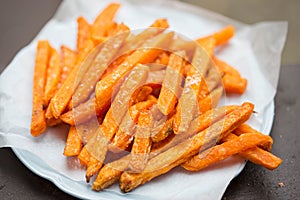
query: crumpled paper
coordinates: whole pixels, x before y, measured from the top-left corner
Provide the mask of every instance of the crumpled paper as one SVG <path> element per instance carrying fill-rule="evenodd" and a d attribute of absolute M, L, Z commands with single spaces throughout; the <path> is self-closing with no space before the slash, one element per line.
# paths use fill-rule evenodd
<path fill-rule="evenodd" d="M 0 147 L 12 147 L 20 159 L 32 170 L 38 174 L 52 181 L 63 190 L 77 197 L 95 199 L 193 199 L 220 199 L 230 181 L 238 174 L 245 164 L 244 160 L 239 157 L 233 157 L 197 173 L 191 173 L 177 167 L 167 174 L 159 177 L 127 194 L 121 193 L 116 184 L 102 192 L 96 194 L 84 181 L 84 170 L 75 158 L 67 158 L 62 155 L 66 137 L 66 127 L 50 128 L 41 137 L 35 138 L 30 135 L 32 87 L 34 62 L 37 40 L 42 39 L 48 39 L 53 47 L 58 49 L 62 43 L 74 49 L 77 29 L 76 18 L 81 15 L 91 22 L 94 18 L 109 2 L 96 0 L 64 0 L 58 9 L 56 14 L 44 27 L 32 42 L 19 52 L 1 75 L 0 80 Z M 273 101 L 276 90 L 279 74 L 281 54 L 285 42 L 287 31 L 287 22 L 263 22 L 251 25 L 247 25 L 233 20 L 207 10 L 190 5 L 175 1 L 143 0 L 119 0 L 122 6 L 116 17 L 117 22 L 124 21 L 131 29 L 145 28 L 156 19 L 162 17 L 167 18 L 173 30 L 189 38 L 194 39 L 211 33 L 229 24 L 233 24 L 236 28 L 236 35 L 228 44 L 216 52 L 217 56 L 236 67 L 244 77 L 248 79 L 248 87 L 246 93 L 241 96 L 228 96 L 221 101 L 226 104 L 241 103 L 245 101 L 254 102 L 257 113 L 251 118 L 250 122 L 255 128 L 268 134 L 273 120 Z"/>

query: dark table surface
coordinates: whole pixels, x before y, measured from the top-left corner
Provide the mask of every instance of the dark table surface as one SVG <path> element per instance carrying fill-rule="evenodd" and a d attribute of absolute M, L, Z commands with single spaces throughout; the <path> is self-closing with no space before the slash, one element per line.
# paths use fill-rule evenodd
<path fill-rule="evenodd" d="M 248 162 L 245 168 L 236 178 L 232 180 L 225 193 L 222 199 L 270 199 L 274 200 L 289 199 L 300 199 L 300 170 L 299 159 L 300 153 L 299 142 L 300 102 L 298 89 L 300 85 L 299 77 L 300 73 L 300 63 L 291 65 L 285 65 L 281 67 L 278 90 L 275 100 L 275 118 L 271 134 L 275 142 L 273 146 L 272 152 L 283 159 L 283 163 L 278 169 L 271 171 L 265 169 Z M 0 70 L 2 71 L 21 48 L 30 42 L 42 27 L 52 16 L 60 2 L 60 0 L 43 1 L 35 0 L 20 1 L 16 0 L 5 0 L 0 2 Z M 63 192 L 50 182 L 34 174 L 23 165 L 9 148 L 2 148 L 0 151 L 0 199 L 75 199 Z M 278 185 L 283 182 L 283 186 Z"/>

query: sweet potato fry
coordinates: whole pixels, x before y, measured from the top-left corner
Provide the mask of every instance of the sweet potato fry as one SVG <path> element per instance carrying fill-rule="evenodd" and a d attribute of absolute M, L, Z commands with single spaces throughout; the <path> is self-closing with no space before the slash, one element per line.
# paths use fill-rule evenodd
<path fill-rule="evenodd" d="M 136 36 L 132 35 L 128 39 L 124 45 L 121 49 L 120 52 L 124 54 L 129 52 L 134 51 L 138 48 L 142 46 L 145 41 L 159 34 L 169 27 L 169 25 L 166 19 L 157 19 L 151 24 L 149 28 L 146 29 L 137 35 Z"/>
<path fill-rule="evenodd" d="M 149 71 L 149 67 L 142 65 L 137 65 L 130 73 L 127 78 L 122 85 L 111 106 L 100 128 L 97 130 L 96 137 L 91 140 L 87 143 L 86 147 L 92 155 L 98 162 L 95 163 L 89 166 L 86 173 L 87 182 L 89 178 L 99 171 L 105 158 L 108 148 L 108 144 L 113 138 L 123 118 L 127 111 L 127 105 L 130 100 L 131 94 L 146 81 Z"/>
<path fill-rule="evenodd" d="M 160 142 L 152 144 L 152 148 L 154 151 L 158 149 L 161 153 L 168 149 L 185 140 L 185 139 L 190 137 L 194 135 L 198 132 L 202 131 L 210 126 L 217 121 L 221 119 L 226 115 L 233 111 L 233 110 L 237 109 L 237 106 L 224 106 L 218 108 L 212 109 L 205 112 L 201 115 L 195 118 L 191 123 L 188 130 L 183 134 L 179 134 L 174 137 L 169 136 L 169 138 Z M 168 124 L 168 120 L 167 123 L 165 124 Z M 172 130 L 171 126 L 170 129 Z"/>
<path fill-rule="evenodd" d="M 61 45 L 62 62 L 62 67 L 60 79 L 58 88 L 60 88 L 63 83 L 66 79 L 67 77 L 74 67 L 76 62 L 76 52 L 67 47 L 63 45 L 62 47 Z"/>
<path fill-rule="evenodd" d="M 148 95 L 150 95 L 153 90 L 150 86 L 144 85 L 146 86 L 142 86 L 136 93 L 135 91 L 136 95 L 132 95 L 131 99 L 132 105 L 133 105 L 139 102 L 145 101 L 147 99 Z"/>
<path fill-rule="evenodd" d="M 174 133 L 177 134 L 182 133 L 186 131 L 190 123 L 196 114 L 197 110 L 197 104 L 199 104 L 198 99 L 199 101 L 198 94 L 201 92 L 202 86 L 204 84 L 204 78 L 207 72 L 209 64 L 210 56 L 207 52 L 209 48 L 206 49 L 201 47 L 197 47 L 192 61 L 192 65 L 187 73 L 187 75 L 181 97 L 180 98 L 178 104 L 176 108 L 176 112 L 174 118 Z M 213 48 L 214 45 L 205 44 L 211 48 Z M 210 43 L 214 43 L 213 39 Z M 191 112 L 186 112 L 188 110 Z"/>
<path fill-rule="evenodd" d="M 77 63 L 76 65 L 70 73 L 65 81 L 61 87 L 56 93 L 55 95 L 51 100 L 50 105 L 51 103 L 52 113 L 55 118 L 59 118 L 60 116 L 65 110 L 72 96 L 74 91 L 78 85 L 84 75 L 84 74 L 88 69 L 92 63 L 95 57 L 99 51 L 99 47 L 95 47 L 97 48 L 89 55 L 85 61 L 81 64 L 81 62 L 85 57 L 92 49 L 90 48 L 93 48 L 91 43 L 87 42 L 86 44 L 88 45 L 86 49 L 79 54 L 77 58 Z"/>
<path fill-rule="evenodd" d="M 30 130 L 32 135 L 36 137 L 38 136 L 45 131 L 47 126 L 46 123 L 46 119 L 44 115 L 43 104 L 43 100 L 46 80 L 47 70 L 51 49 L 49 42 L 45 40 L 40 40 L 37 45 L 37 49 L 35 61 L 34 75 L 33 86 L 33 94 L 32 113 L 31 126 Z"/>
<path fill-rule="evenodd" d="M 173 36 L 172 32 L 165 34 L 161 34 L 147 41 L 143 44 L 142 49 L 136 51 L 125 59 L 112 73 L 108 75 L 104 78 L 99 81 L 96 86 L 96 106 L 97 110 L 102 110 L 110 104 L 110 100 L 112 96 L 113 91 L 113 87 L 117 84 L 117 82 L 125 76 L 137 63 L 142 63 L 140 64 L 151 62 L 160 54 L 161 50 L 157 50 L 164 47 L 169 43 Z"/>
<path fill-rule="evenodd" d="M 95 133 L 99 127 L 102 122 L 101 118 L 94 118 L 82 124 L 76 125 L 76 130 L 83 144 L 86 145 L 91 138 L 95 135 Z"/>
<path fill-rule="evenodd" d="M 249 149 L 247 150 L 239 153 L 239 155 L 245 158 L 254 163 L 262 166 L 270 170 L 276 169 L 282 162 L 282 160 L 271 153 L 262 149 L 258 147 L 253 147 L 255 148 Z"/>
<path fill-rule="evenodd" d="M 136 124 L 138 120 L 139 114 L 143 109 L 148 109 L 156 102 L 152 100 L 147 100 L 145 101 L 139 102 L 129 108 L 129 109 L 125 115 L 115 136 L 113 139 L 112 144 L 109 149 L 114 152 L 119 152 L 119 151 L 127 149 L 127 148 L 132 141 L 134 132 L 135 132 L 135 124 Z"/>
<path fill-rule="evenodd" d="M 195 41 L 200 42 L 209 38 L 214 38 L 216 41 L 216 45 L 218 46 L 226 43 L 231 38 L 232 38 L 235 32 L 235 28 L 231 25 L 228 25 L 222 29 L 208 36 L 200 38 Z"/>
<path fill-rule="evenodd" d="M 166 71 L 161 90 L 158 100 L 158 106 L 161 112 L 165 115 L 167 115 L 171 113 L 174 109 L 181 92 L 181 83 L 183 78 L 184 60 L 185 55 L 183 51 L 182 52 L 178 52 L 173 54 L 171 54 L 168 65 Z"/>
<path fill-rule="evenodd" d="M 106 41 L 100 51 L 95 58 L 93 62 L 84 75 L 73 95 L 72 102 L 71 100 L 72 107 L 74 106 L 75 107 L 86 100 L 94 90 L 96 84 L 100 79 L 102 75 L 122 44 L 125 40 L 127 37 L 129 33 L 124 33 L 116 36 Z"/>
<path fill-rule="evenodd" d="M 133 145 L 131 151 L 131 158 L 129 164 L 129 170 L 132 172 L 136 172 L 134 173 L 140 172 L 143 170 L 148 160 L 150 151 L 151 149 L 151 143 L 150 134 L 151 136 L 150 130 L 152 122 L 152 117 L 149 110 L 144 110 L 140 112 L 138 120 L 138 125 L 135 132 Z"/>
<path fill-rule="evenodd" d="M 219 145 L 217 145 L 200 153 L 200 154 L 196 155 L 186 162 L 181 165 L 181 166 L 187 170 L 192 171 L 199 171 L 217 162 L 218 162 L 238 153 L 262 144 L 272 142 L 272 139 L 268 136 L 262 134 L 256 133 L 246 133 L 236 138 L 233 138 Z"/>
<path fill-rule="evenodd" d="M 44 99 L 44 106 L 47 106 L 57 90 L 57 87 L 60 79 L 61 71 L 60 56 L 56 49 L 52 48 L 51 52 L 51 56 L 49 61 L 49 65 L 47 71 L 47 77 L 45 86 Z"/>
<path fill-rule="evenodd" d="M 233 131 L 234 134 L 238 136 L 239 136 L 245 133 L 249 133 L 250 132 L 264 134 L 262 133 L 261 133 L 250 126 L 246 124 L 242 124 L 242 125 L 238 127 L 238 128 Z M 272 141 L 271 143 L 265 143 L 264 145 L 260 145 L 260 147 L 267 151 L 271 151 L 272 147 L 272 143 L 273 145 Z"/>
<path fill-rule="evenodd" d="M 116 3 L 111 3 L 105 8 L 104 9 L 95 19 L 92 26 L 91 31 L 92 38 L 97 41 L 99 37 L 106 37 L 107 35 L 108 28 L 113 24 L 113 20 L 120 6 L 120 4 Z"/>
<path fill-rule="evenodd" d="M 78 52 L 83 51 L 81 50 L 85 47 L 87 40 L 89 40 L 91 37 L 91 26 L 84 17 L 81 16 L 77 18 L 78 29 L 77 34 L 77 45 L 76 43 L 77 50 Z"/>
<path fill-rule="evenodd" d="M 80 137 L 77 131 L 75 126 L 71 126 L 69 131 L 66 143 L 63 154 L 66 156 L 75 156 L 79 155 L 80 152 L 82 148 L 82 142 Z"/>
<path fill-rule="evenodd" d="M 203 131 L 198 133 L 190 139 L 183 142 L 164 152 L 149 160 L 143 172 L 139 173 L 131 173 L 125 172 L 121 175 L 120 180 L 120 189 L 125 192 L 129 192 L 138 186 L 143 184 L 160 175 L 165 173 L 169 171 L 173 168 L 187 161 L 191 157 L 201 150 L 201 148 L 208 148 L 216 142 L 222 138 L 227 136 L 233 130 L 238 126 L 246 121 L 250 116 L 253 110 L 253 104 L 249 103 L 244 103 L 244 104 L 228 114 L 223 121 L 221 120 L 215 123 L 209 128 Z"/>

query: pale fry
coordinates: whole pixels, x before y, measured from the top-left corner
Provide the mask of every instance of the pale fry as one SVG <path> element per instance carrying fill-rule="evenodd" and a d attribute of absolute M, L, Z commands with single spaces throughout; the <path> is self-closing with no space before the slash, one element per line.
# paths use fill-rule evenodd
<path fill-rule="evenodd" d="M 44 97 L 44 105 L 47 106 L 57 90 L 57 87 L 60 79 L 61 71 L 60 56 L 56 49 L 52 48 L 51 52 L 51 56 L 49 61 L 49 65 L 47 71 L 47 77 L 45 86 Z"/>
<path fill-rule="evenodd" d="M 272 142 L 272 139 L 268 136 L 262 134 L 256 133 L 246 133 L 236 138 L 233 138 L 229 140 L 226 139 L 226 142 L 223 143 L 215 146 L 200 153 L 200 154 L 196 155 L 186 162 L 181 165 L 181 166 L 187 170 L 192 171 L 199 171 L 213 164 L 223 160 L 233 155 L 238 154 L 238 153 L 262 144 Z"/>
<path fill-rule="evenodd" d="M 169 171 L 173 168 L 185 162 L 192 156 L 199 152 L 203 147 L 207 148 L 211 146 L 215 142 L 226 136 L 239 125 L 248 120 L 253 110 L 253 105 L 249 103 L 245 103 L 237 109 L 228 114 L 224 120 L 221 120 L 215 123 L 209 128 L 203 131 L 198 133 L 190 139 L 183 142 L 164 152 L 149 160 L 143 172 L 139 173 L 131 173 L 125 172 L 121 175 L 120 180 L 120 189 L 125 192 L 129 192 L 138 186 L 143 184 L 160 175 L 165 173 Z"/>
<path fill-rule="evenodd" d="M 159 96 L 158 99 L 158 106 L 160 110 L 164 115 L 168 115 L 169 114 L 174 110 L 175 106 L 176 103 L 179 98 L 181 91 L 181 84 L 183 77 L 184 60 L 185 54 L 184 52 L 176 52 L 178 53 L 171 54 L 164 79 L 162 85 L 161 91 Z"/>
<path fill-rule="evenodd" d="M 45 87 L 47 70 L 51 49 L 50 45 L 47 40 L 43 40 L 38 42 L 37 46 L 37 50 L 36 54 L 35 63 L 34 73 L 32 99 L 33 97 L 32 104 L 32 113 L 31 126 L 30 131 L 32 135 L 36 137 L 38 136 L 45 131 L 47 126 L 46 123 L 46 119 L 44 115 L 43 104 L 43 100 Z"/>

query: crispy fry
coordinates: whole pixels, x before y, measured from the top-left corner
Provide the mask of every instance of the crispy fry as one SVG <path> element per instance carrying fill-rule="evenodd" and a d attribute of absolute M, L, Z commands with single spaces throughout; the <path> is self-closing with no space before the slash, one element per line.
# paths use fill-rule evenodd
<path fill-rule="evenodd" d="M 234 134 L 238 136 L 242 135 L 242 134 L 251 132 L 263 134 L 261 133 L 250 126 L 246 124 L 242 124 L 242 125 L 238 127 L 238 128 L 233 131 Z M 272 141 L 271 143 L 266 143 L 263 145 L 261 145 L 259 146 L 267 151 L 271 151 L 272 147 L 272 143 L 273 145 Z"/>
<path fill-rule="evenodd" d="M 229 41 L 230 38 L 232 38 L 235 32 L 235 28 L 231 25 L 228 25 L 222 29 L 208 36 L 200 38 L 195 41 L 200 42 L 209 38 L 214 38 L 216 41 L 216 45 L 218 46 L 224 44 Z"/>
<path fill-rule="evenodd" d="M 132 105 L 133 105 L 139 102 L 145 101 L 147 99 L 148 95 L 150 95 L 153 90 L 150 86 L 144 85 L 146 86 L 143 86 L 133 94 L 131 98 L 132 100 L 131 99 Z"/>
<path fill-rule="evenodd" d="M 76 62 L 76 52 L 67 47 L 63 45 L 62 47 L 61 45 L 62 61 L 62 67 L 60 79 L 58 87 L 59 89 L 65 80 L 74 67 Z"/>
<path fill-rule="evenodd" d="M 81 16 L 77 18 L 78 29 L 77 34 L 77 45 L 76 43 L 77 50 L 78 52 L 82 51 L 82 50 L 85 46 L 87 41 L 91 38 L 91 26 L 86 20 L 84 17 Z"/>
<path fill-rule="evenodd" d="M 59 54 L 56 49 L 52 48 L 51 52 L 51 56 L 49 61 L 49 65 L 47 71 L 47 77 L 45 86 L 44 97 L 44 106 L 46 106 L 50 103 L 49 102 L 54 95 L 57 89 L 58 84 L 60 79 L 61 71 L 60 57 Z"/>
<path fill-rule="evenodd" d="M 52 104 L 51 107 L 52 113 L 55 118 L 59 118 L 66 108 L 72 96 L 74 91 L 78 85 L 84 75 L 85 72 L 87 71 L 95 57 L 99 51 L 99 47 L 94 50 L 87 58 L 81 65 L 81 63 L 85 56 L 93 49 L 90 48 L 93 48 L 93 44 L 88 43 L 87 41 L 87 48 L 78 55 L 77 60 L 77 64 L 76 65 L 70 73 L 64 83 L 51 100 L 50 104 Z"/>
<path fill-rule="evenodd" d="M 88 182 L 90 177 L 97 173 L 100 169 L 105 158 L 108 148 L 108 144 L 113 138 L 122 120 L 124 115 L 126 114 L 127 110 L 126 102 L 129 102 L 131 94 L 146 81 L 149 71 L 149 67 L 142 65 L 137 65 L 130 73 L 127 78 L 122 85 L 109 110 L 100 128 L 97 130 L 96 137 L 89 141 L 86 146 L 92 155 L 98 162 L 95 163 L 89 166 L 86 173 L 86 178 Z"/>
<path fill-rule="evenodd" d="M 111 3 L 98 15 L 94 21 L 94 22 L 91 29 L 91 33 L 93 40 L 100 40 L 97 38 L 105 37 L 107 36 L 107 32 L 109 27 L 113 24 L 113 20 L 120 6 L 120 4 L 116 3 Z"/>
<path fill-rule="evenodd" d="M 135 123 L 137 123 L 140 111 L 144 109 L 148 109 L 156 102 L 152 100 L 147 100 L 145 101 L 139 102 L 129 108 L 129 109 L 125 115 L 115 136 L 113 139 L 112 144 L 109 149 L 114 152 L 118 152 L 121 150 L 126 150 L 129 145 L 132 141 L 133 137 L 132 136 L 135 131 Z"/>
<path fill-rule="evenodd" d="M 150 134 L 151 136 L 150 130 L 152 122 L 150 111 L 144 110 L 140 112 L 138 119 L 138 125 L 136 129 L 135 133 L 133 145 L 131 151 L 131 159 L 129 163 L 129 170 L 132 172 L 141 172 L 144 168 L 148 160 L 150 151 L 151 149 L 151 143 Z"/>
<path fill-rule="evenodd" d="M 229 113 L 224 120 L 221 120 L 215 123 L 209 128 L 197 134 L 190 139 L 183 142 L 149 160 L 143 172 L 139 173 L 131 173 L 125 172 L 121 175 L 120 180 L 120 189 L 125 192 L 129 192 L 138 186 L 143 184 L 160 175 L 165 173 L 169 171 L 173 168 L 185 162 L 192 156 L 196 154 L 203 147 L 207 148 L 217 141 L 226 136 L 233 130 L 238 126 L 247 120 L 250 116 L 253 110 L 253 104 L 249 103 L 245 103 L 235 110 Z"/>
<path fill-rule="evenodd" d="M 183 78 L 182 73 L 183 75 L 184 61 L 184 56 L 185 56 L 184 52 L 178 52 L 174 54 L 171 54 L 168 65 L 166 70 L 166 74 L 163 82 L 160 94 L 158 100 L 158 106 L 161 112 L 165 115 L 166 115 L 170 114 L 175 107 L 176 102 L 180 95 L 181 91 L 181 83 Z"/>
<path fill-rule="evenodd" d="M 272 142 L 272 139 L 268 136 L 262 134 L 256 133 L 245 133 L 238 137 L 234 137 L 230 139 L 226 139 L 226 142 L 223 143 L 215 146 L 200 153 L 200 154 L 196 155 L 186 162 L 181 165 L 181 166 L 187 170 L 192 171 L 199 171 L 217 162 L 218 162 L 238 153 L 262 144 Z M 230 134 L 229 137 L 231 137 Z"/>
<path fill-rule="evenodd" d="M 269 152 L 257 147 L 254 147 L 254 148 L 246 150 L 247 151 L 241 152 L 238 154 L 256 164 L 260 165 L 270 170 L 276 169 L 282 162 L 282 160 Z"/>
<path fill-rule="evenodd" d="M 95 133 L 99 127 L 101 123 L 100 123 L 102 120 L 98 118 L 94 118 L 85 123 L 77 125 L 76 128 L 78 134 L 81 139 L 82 142 L 85 146 L 91 138 L 95 135 Z"/>
<path fill-rule="evenodd" d="M 138 63 L 146 63 L 151 62 L 159 55 L 161 51 L 153 48 L 162 48 L 169 43 L 173 36 L 172 32 L 165 34 L 161 34 L 147 41 L 143 45 L 143 49 L 136 51 L 125 59 L 112 73 L 108 75 L 103 79 L 98 82 L 96 88 L 96 106 L 97 110 L 102 110 L 110 104 L 110 100 L 113 92 L 113 88 L 117 83 L 121 79 Z"/>
<path fill-rule="evenodd" d="M 45 131 L 47 127 L 43 109 L 43 100 L 45 87 L 47 70 L 49 57 L 50 57 L 51 48 L 49 42 L 45 40 L 40 40 L 37 45 L 37 49 L 35 61 L 34 75 L 33 86 L 33 94 L 32 113 L 31 126 L 30 130 L 32 135 L 36 137 L 38 136 Z"/>
<path fill-rule="evenodd" d="M 82 142 L 80 137 L 77 131 L 75 126 L 71 126 L 69 131 L 67 139 L 65 148 L 64 149 L 64 153 L 62 153 L 66 156 L 77 156 L 81 152 L 82 146 Z"/>
<path fill-rule="evenodd" d="M 100 79 L 102 75 L 122 44 L 124 42 L 128 35 L 128 33 L 124 33 L 116 36 L 106 41 L 100 51 L 96 56 L 93 62 L 84 75 L 78 86 L 75 91 L 72 100 L 71 107 L 75 106 L 75 107 L 86 100 L 94 90 L 96 84 Z"/>

